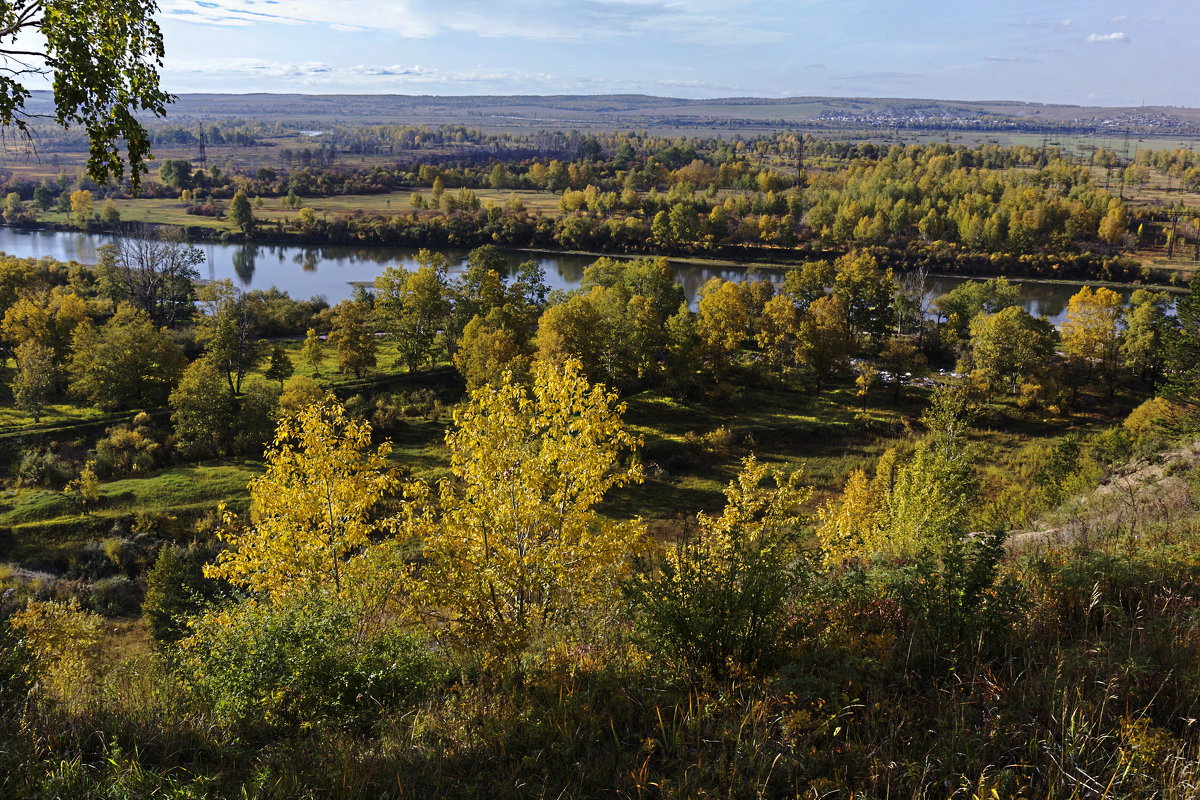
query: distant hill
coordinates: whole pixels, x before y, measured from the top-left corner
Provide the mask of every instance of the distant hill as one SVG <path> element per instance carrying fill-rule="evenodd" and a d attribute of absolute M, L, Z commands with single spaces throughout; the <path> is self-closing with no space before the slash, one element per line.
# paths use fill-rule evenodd
<path fill-rule="evenodd" d="M 643 95 L 451 96 L 382 95 L 216 94 L 183 94 L 169 109 L 171 119 L 267 118 L 296 123 L 311 122 L 320 125 L 390 123 L 462 124 L 488 128 L 552 128 L 725 127 L 916 128 L 920 129 L 1019 130 L 1070 129 L 1085 132 L 1124 130 L 1162 134 L 1200 132 L 1200 109 L 1156 106 L 1134 107 L 1098 107 L 1002 101 L 953 101 L 911 98 L 833 98 L 829 97 L 684 99 Z M 29 106 L 35 112 L 49 107 L 49 93 L 38 92 Z"/>

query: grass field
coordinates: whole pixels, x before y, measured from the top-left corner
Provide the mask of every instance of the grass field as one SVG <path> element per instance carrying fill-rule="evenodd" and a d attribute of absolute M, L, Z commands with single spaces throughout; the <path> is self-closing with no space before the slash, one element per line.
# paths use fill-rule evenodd
<path fill-rule="evenodd" d="M 210 227 L 218 231 L 234 231 L 235 227 L 226 214 L 220 217 L 192 215 L 185 212 L 189 204 L 176 199 L 137 198 L 113 200 L 123 221 L 165 225 Z M 412 191 L 405 190 L 383 194 L 353 195 L 302 198 L 301 208 L 310 208 L 320 216 L 350 215 L 357 212 L 382 215 L 401 215 L 413 210 L 410 201 Z M 515 194 L 529 211 L 552 215 L 560 214 L 560 194 L 526 190 L 502 190 L 480 189 L 474 191 L 484 206 L 502 205 Z M 265 222 L 286 222 L 295 220 L 299 210 L 288 207 L 285 198 L 263 197 L 261 207 L 257 207 L 257 199 L 253 199 L 255 219 Z M 66 225 L 74 223 L 69 213 L 54 210 L 38 214 L 40 221 Z M 429 200 L 430 192 L 427 188 L 415 190 Z M 229 201 L 222 201 L 221 206 L 227 210 Z"/>

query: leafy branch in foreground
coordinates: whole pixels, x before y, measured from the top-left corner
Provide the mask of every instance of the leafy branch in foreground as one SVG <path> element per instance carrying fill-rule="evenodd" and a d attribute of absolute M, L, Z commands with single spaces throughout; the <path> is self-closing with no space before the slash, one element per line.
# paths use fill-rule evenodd
<path fill-rule="evenodd" d="M 162 33 L 153 18 L 158 6 L 154 0 L 16 0 L 0 4 L 0 125 L 29 134 L 26 103 L 33 96 L 25 84 L 31 79 L 48 78 L 52 83 L 55 122 L 64 127 L 79 125 L 86 130 L 90 143 L 88 173 L 101 183 L 124 177 L 126 159 L 135 189 L 151 155 L 149 135 L 135 115 L 142 111 L 162 117 L 172 97 L 160 88 L 159 77 L 164 51 Z M 122 142 L 126 152 L 122 159 Z"/>

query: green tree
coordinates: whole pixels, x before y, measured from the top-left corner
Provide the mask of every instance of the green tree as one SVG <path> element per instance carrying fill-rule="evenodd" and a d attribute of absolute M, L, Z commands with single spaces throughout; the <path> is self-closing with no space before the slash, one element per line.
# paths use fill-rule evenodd
<path fill-rule="evenodd" d="M 113 200 L 109 197 L 105 202 L 100 213 L 100 220 L 101 224 L 109 228 L 114 228 L 121 223 L 121 213 Z"/>
<path fill-rule="evenodd" d="M 230 280 L 226 279 L 209 283 L 202 287 L 198 295 L 205 312 L 198 325 L 196 339 L 204 344 L 206 357 L 225 374 L 231 391 L 236 395 L 240 393 L 243 379 L 262 359 L 262 345 L 259 335 L 259 319 L 257 303 L 236 288 Z"/>
<path fill-rule="evenodd" d="M 17 347 L 15 352 L 16 370 L 11 385 L 16 407 L 32 415 L 35 423 L 40 422 L 41 412 L 54 391 L 57 380 L 57 374 L 54 349 L 36 340 L 28 340 Z"/>
<path fill-rule="evenodd" d="M 466 381 L 469 390 L 474 390 L 488 384 L 495 384 L 501 381 L 505 373 L 510 373 L 519 381 L 526 379 L 530 365 L 530 358 L 527 350 L 512 332 L 505 328 L 496 309 L 485 318 L 476 316 L 467 324 L 453 358 L 454 363 Z"/>
<path fill-rule="evenodd" d="M 165 184 L 179 190 L 186 190 L 192 188 L 193 184 L 192 166 L 189 161 L 182 159 L 167 159 L 162 162 L 159 171 L 159 177 Z"/>
<path fill-rule="evenodd" d="M 1195 425 L 1200 411 L 1200 271 L 1190 280 L 1188 293 L 1178 299 L 1176 305 L 1177 326 L 1168 340 L 1166 366 L 1167 380 L 1161 391 L 1162 396 L 1189 410 L 1189 425 Z"/>
<path fill-rule="evenodd" d="M 54 121 L 63 127 L 82 126 L 89 140 L 88 173 L 100 183 L 123 177 L 126 160 L 135 190 L 150 158 L 150 140 L 138 116 L 141 111 L 163 117 L 170 96 L 161 90 L 158 73 L 164 54 L 162 35 L 153 17 L 158 8 L 155 0 L 13 0 L 0 6 L 0 55 L 22 66 L 0 76 L 0 123 L 27 134 L 29 126 L 25 103 L 32 96 L 22 81 L 36 74 L 53 87 Z"/>
<path fill-rule="evenodd" d="M 200 358 L 190 364 L 171 393 L 169 399 L 174 430 L 183 449 L 193 455 L 215 456 L 227 453 L 231 447 L 237 422 L 237 408 L 235 398 L 224 374 L 207 358 Z"/>
<path fill-rule="evenodd" d="M 966 337 L 971 322 L 979 313 L 995 313 L 1005 308 L 1019 304 L 1019 287 L 1011 283 L 1004 276 L 983 281 L 965 281 L 946 294 L 936 299 L 935 305 L 939 313 L 944 317 L 955 321 L 958 335 Z"/>
<path fill-rule="evenodd" d="M 335 307 L 330 339 L 335 345 L 341 371 L 353 373 L 356 378 L 360 378 L 376 366 L 377 341 L 371 324 L 372 314 L 368 304 L 362 301 L 346 300 Z"/>
<path fill-rule="evenodd" d="M 55 202 L 56 193 L 57 192 L 44 182 L 35 188 L 33 195 L 33 202 L 36 208 L 43 212 L 48 211 L 52 208 Z"/>
<path fill-rule="evenodd" d="M 3 214 L 4 220 L 8 225 L 18 224 L 23 218 L 24 210 L 19 193 L 11 192 L 4 198 L 3 209 Z"/>
<path fill-rule="evenodd" d="M 1140 288 L 1133 293 L 1123 314 L 1124 329 L 1121 334 L 1120 351 L 1125 367 L 1154 388 L 1160 382 L 1166 366 L 1167 347 L 1177 324 L 1176 318 L 1168 313 L 1170 301 L 1166 293 L 1155 293 Z"/>
<path fill-rule="evenodd" d="M 915 377 L 919 377 L 926 369 L 927 362 L 925 357 L 911 340 L 896 336 L 889 338 L 879 355 L 880 367 L 889 374 L 888 379 L 893 391 L 893 402 L 898 403 L 904 386 Z"/>
<path fill-rule="evenodd" d="M 109 321 L 99 328 L 88 322 L 78 325 L 72 335 L 71 357 L 68 369 L 72 394 L 102 408 L 156 407 L 164 404 L 183 371 L 186 361 L 181 350 L 164 329 L 156 327 L 143 311 L 122 302 Z"/>
<path fill-rule="evenodd" d="M 1015 393 L 1019 380 L 1023 377 L 1043 373 L 1051 368 L 1057 339 L 1053 326 L 1044 319 L 1033 317 L 1020 306 L 1010 306 L 993 314 L 981 313 L 974 318 L 970 326 L 969 365 L 984 373 L 990 384 L 1007 388 L 1010 393 Z"/>
<path fill-rule="evenodd" d="M 280 344 L 274 344 L 271 350 L 268 367 L 265 373 L 265 377 L 270 380 L 279 382 L 281 391 L 285 381 L 294 374 L 294 365 L 286 351 Z"/>
<path fill-rule="evenodd" d="M 785 275 L 781 293 L 789 299 L 801 313 L 807 310 L 811 303 L 826 295 L 827 289 L 833 286 L 835 273 L 832 263 L 825 261 L 810 261 L 805 263 L 798 269 L 789 270 Z"/>
<path fill-rule="evenodd" d="M 316 376 L 320 378 L 320 368 L 325 356 L 324 342 L 314 328 L 308 328 L 301 352 L 302 359 L 313 371 Z"/>
<path fill-rule="evenodd" d="M 799 485 L 799 473 L 771 473 L 752 456 L 743 461 L 741 474 L 725 488 L 726 507 L 718 517 L 700 513 L 697 525 L 657 565 L 641 560 L 625 589 L 648 645 L 688 669 L 726 677 L 732 669 L 768 666 L 779 653 L 787 624 L 786 608 L 804 574 L 800 532 L 806 516 L 802 510 L 812 491 Z"/>
<path fill-rule="evenodd" d="M 895 328 L 893 301 L 897 283 L 891 270 L 881 270 L 875 257 L 866 252 L 850 252 L 835 261 L 834 294 L 844 302 L 847 314 L 847 321 L 852 334 L 864 334 L 876 341 Z"/>
<path fill-rule="evenodd" d="M 400 359 L 411 373 L 431 363 L 436 349 L 438 331 L 444 328 L 450 313 L 450 306 L 444 268 L 431 263 L 411 272 L 401 267 L 389 267 L 375 280 L 376 294 L 375 309 L 377 317 L 390 333 Z M 433 260 L 433 254 L 428 254 L 427 260 Z"/>
<path fill-rule="evenodd" d="M 249 235 L 254 232 L 256 222 L 253 211 L 248 197 L 244 190 L 239 189 L 232 198 L 229 209 L 230 218 L 234 225 L 243 233 Z"/>

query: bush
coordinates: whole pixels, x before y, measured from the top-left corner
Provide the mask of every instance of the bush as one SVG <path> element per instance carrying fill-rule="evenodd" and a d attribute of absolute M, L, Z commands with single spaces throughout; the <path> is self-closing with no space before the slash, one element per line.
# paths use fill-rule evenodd
<path fill-rule="evenodd" d="M 737 669 L 768 668 L 780 651 L 788 625 L 786 607 L 807 574 L 797 548 L 799 529 L 797 509 L 811 493 L 795 485 L 797 476 L 775 476 L 778 489 L 762 488 L 767 471 L 752 458 L 746 459 L 741 476 L 725 490 L 728 504 L 721 518 L 700 515 L 698 527 L 656 566 L 641 558 L 635 561 L 635 573 L 623 588 L 635 614 L 646 646 L 683 667 L 722 677 Z"/>
<path fill-rule="evenodd" d="M 989 655 L 998 651 L 1009 638 L 1012 627 L 1025 603 L 1025 596 L 1015 580 L 998 572 L 1004 553 L 1004 533 L 962 535 L 943 548 L 923 550 L 910 562 L 887 574 L 884 584 L 916 625 L 916 634 L 925 644 L 927 654 L 937 661 L 955 661 L 968 654 Z"/>
<path fill-rule="evenodd" d="M 20 486 L 31 486 L 61 487 L 74 476 L 74 471 L 69 464 L 50 448 L 44 447 L 32 447 L 22 453 L 16 476 Z"/>
<path fill-rule="evenodd" d="M 88 606 L 98 614 L 110 618 L 135 616 L 139 610 L 142 598 L 141 589 L 135 582 L 124 576 L 115 576 L 97 581 L 92 585 L 88 599 Z"/>
<path fill-rule="evenodd" d="M 38 676 L 37 689 L 71 709 L 93 705 L 98 698 L 94 690 L 100 675 L 101 663 L 102 619 L 95 614 L 80 609 L 74 601 L 66 603 L 33 601 L 11 617 L 11 626 L 20 637 L 20 643 L 30 654 Z"/>
<path fill-rule="evenodd" d="M 205 606 L 226 594 L 229 588 L 224 582 L 207 578 L 203 574 L 203 565 L 213 560 L 219 547 L 209 544 L 193 544 L 187 547 L 165 545 L 160 549 L 155 564 L 146 575 L 146 589 L 142 609 L 153 639 L 160 645 L 174 644 L 188 633 L 187 620 L 199 614 Z"/>
<path fill-rule="evenodd" d="M 1132 456 L 1134 449 L 1134 438 L 1129 429 L 1123 426 L 1113 426 L 1095 434 L 1090 441 L 1092 457 L 1098 462 L 1105 465 L 1111 465 L 1121 463 L 1127 460 Z"/>
<path fill-rule="evenodd" d="M 164 448 L 150 437 L 147 430 L 141 426 L 133 428 L 118 426 L 108 430 L 107 436 L 96 442 L 94 463 L 97 476 L 107 479 L 145 473 L 153 469 L 163 461 Z"/>
<path fill-rule="evenodd" d="M 699 435 L 691 430 L 684 435 L 684 443 L 697 454 L 710 459 L 717 460 L 729 457 L 735 448 L 736 442 L 733 432 L 726 426 L 721 426 L 713 430 Z"/>
<path fill-rule="evenodd" d="M 431 419 L 435 420 L 439 419 L 444 410 L 443 406 L 436 392 L 427 388 L 415 390 L 399 403 L 400 413 L 406 417 Z"/>
<path fill-rule="evenodd" d="M 365 635 L 356 629 L 351 611 L 323 599 L 279 605 L 242 602 L 196 619 L 192 635 L 179 643 L 179 672 L 196 693 L 222 719 L 235 723 L 258 719 L 270 724 L 291 724 L 329 720 L 340 722 L 351 721 L 359 714 L 378 715 L 379 711 L 421 696 L 439 680 L 439 670 L 429 652 L 417 641 L 395 631 Z"/>

